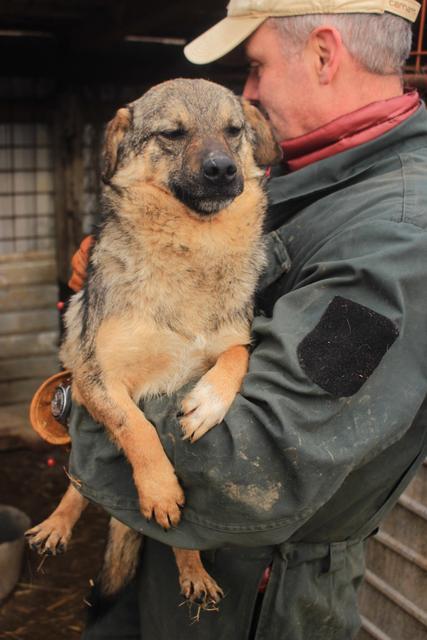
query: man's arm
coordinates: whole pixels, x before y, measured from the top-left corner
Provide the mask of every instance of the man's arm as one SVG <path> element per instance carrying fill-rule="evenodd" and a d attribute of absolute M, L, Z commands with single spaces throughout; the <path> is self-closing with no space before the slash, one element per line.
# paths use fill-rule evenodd
<path fill-rule="evenodd" d="M 153 400 L 144 404 L 144 413 L 154 423 L 185 490 L 187 501 L 180 527 L 167 533 L 141 517 L 128 463 L 115 450 L 100 426 L 94 424 L 80 407 L 75 409 L 72 422 L 73 442 L 71 472 L 82 483 L 81 490 L 88 497 L 104 505 L 111 513 L 148 535 L 175 546 L 207 548 L 230 543 L 253 545 L 273 544 L 288 539 L 326 504 L 351 476 L 402 437 L 409 428 L 427 393 L 426 374 L 427 335 L 424 287 L 427 232 L 411 224 L 379 221 L 357 227 L 328 241 L 314 254 L 299 274 L 292 291 L 277 300 L 271 317 L 256 317 L 253 328 L 255 347 L 250 358 L 250 367 L 241 390 L 224 421 L 194 445 L 182 440 L 176 414 L 183 391 L 175 397 Z"/>

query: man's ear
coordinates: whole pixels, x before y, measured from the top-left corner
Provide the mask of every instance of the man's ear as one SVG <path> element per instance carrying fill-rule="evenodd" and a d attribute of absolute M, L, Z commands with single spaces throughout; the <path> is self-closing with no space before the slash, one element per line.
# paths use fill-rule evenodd
<path fill-rule="evenodd" d="M 130 126 L 132 117 L 130 109 L 126 107 L 118 109 L 115 116 L 107 125 L 105 133 L 103 155 L 102 180 L 108 183 L 115 172 L 117 168 L 118 160 L 119 147 L 126 133 Z"/>
<path fill-rule="evenodd" d="M 261 166 L 267 166 L 277 164 L 280 160 L 282 156 L 282 152 L 280 146 L 275 140 L 273 136 L 272 130 L 268 122 L 259 109 L 252 105 L 249 101 L 244 98 L 240 98 L 245 118 L 249 127 L 255 162 Z"/>
<path fill-rule="evenodd" d="M 323 25 L 311 31 L 308 43 L 314 53 L 315 67 L 318 77 L 320 85 L 327 85 L 331 83 L 335 77 L 343 56 L 344 47 L 341 35 L 337 28 Z"/>

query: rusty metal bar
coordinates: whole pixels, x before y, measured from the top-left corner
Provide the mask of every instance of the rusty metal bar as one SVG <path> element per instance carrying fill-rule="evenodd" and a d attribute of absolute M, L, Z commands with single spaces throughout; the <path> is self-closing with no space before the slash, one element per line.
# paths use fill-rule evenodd
<path fill-rule="evenodd" d="M 398 503 L 405 508 L 411 512 L 422 518 L 427 522 L 427 507 L 418 501 L 411 498 L 404 494 L 399 497 Z"/>
<path fill-rule="evenodd" d="M 421 71 L 421 63 L 423 44 L 424 28 L 425 30 L 426 12 L 427 0 L 423 0 L 422 4 L 420 20 L 419 29 L 417 48 L 416 59 L 416 71 L 419 72 Z"/>
<path fill-rule="evenodd" d="M 368 619 L 364 616 L 361 616 L 362 629 L 375 640 L 393 640 Z"/>
<path fill-rule="evenodd" d="M 368 569 L 365 574 L 365 578 L 366 582 L 388 599 L 391 601 L 426 628 L 427 628 L 427 612 L 424 611 L 401 594 Z"/>
<path fill-rule="evenodd" d="M 427 571 L 427 558 L 412 549 L 387 533 L 381 530 L 375 535 L 375 540 L 396 553 L 410 562 L 414 564 L 422 570 Z"/>
<path fill-rule="evenodd" d="M 413 71 L 416 73 L 421 73 L 423 67 L 422 62 L 423 62 L 422 58 L 427 55 L 427 52 L 424 47 L 425 47 L 424 39 L 425 35 L 426 20 L 427 10 L 427 0 L 422 0 L 421 10 L 420 14 L 419 23 L 419 28 L 417 40 L 416 49 L 411 52 L 411 56 L 415 56 L 415 62 L 413 66 Z"/>

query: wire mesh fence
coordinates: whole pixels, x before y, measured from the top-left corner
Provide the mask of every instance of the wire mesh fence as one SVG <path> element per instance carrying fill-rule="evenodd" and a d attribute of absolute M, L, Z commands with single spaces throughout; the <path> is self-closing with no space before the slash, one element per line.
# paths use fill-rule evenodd
<path fill-rule="evenodd" d="M 15 122 L 0 123 L 0 254 L 52 249 L 54 245 L 54 234 L 53 169 L 52 146 L 49 126 L 45 123 L 34 122 L 30 123 Z"/>

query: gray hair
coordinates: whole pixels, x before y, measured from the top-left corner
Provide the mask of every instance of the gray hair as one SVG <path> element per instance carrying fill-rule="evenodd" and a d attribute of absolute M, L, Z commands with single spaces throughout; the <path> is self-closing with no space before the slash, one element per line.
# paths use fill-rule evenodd
<path fill-rule="evenodd" d="M 278 30 L 285 40 L 286 46 L 290 46 L 297 52 L 303 48 L 311 32 L 319 26 L 327 24 L 336 28 L 340 31 L 344 46 L 358 63 L 369 72 L 382 75 L 402 74 L 404 64 L 410 53 L 412 41 L 412 35 L 411 24 L 402 18 L 388 13 L 381 14 L 355 14 L 324 14 L 274 18 L 270 21 Z"/>

